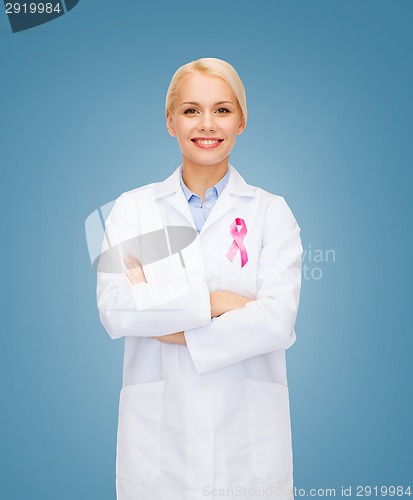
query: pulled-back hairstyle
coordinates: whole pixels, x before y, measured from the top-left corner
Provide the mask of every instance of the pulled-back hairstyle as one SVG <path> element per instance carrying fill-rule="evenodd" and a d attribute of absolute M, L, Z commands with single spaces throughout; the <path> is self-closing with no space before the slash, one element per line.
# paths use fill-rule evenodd
<path fill-rule="evenodd" d="M 246 94 L 244 86 L 241 79 L 236 71 L 231 64 L 223 60 L 215 58 L 203 58 L 189 62 L 178 68 L 172 78 L 167 91 L 165 105 L 165 113 L 173 111 L 178 85 L 182 78 L 187 75 L 197 71 L 204 74 L 221 77 L 233 91 L 237 99 L 244 118 L 245 126 L 247 122 L 247 113 Z"/>

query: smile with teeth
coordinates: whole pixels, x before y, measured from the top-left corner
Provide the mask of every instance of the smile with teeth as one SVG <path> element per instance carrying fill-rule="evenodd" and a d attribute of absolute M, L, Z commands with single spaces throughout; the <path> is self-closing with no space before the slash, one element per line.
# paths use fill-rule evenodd
<path fill-rule="evenodd" d="M 224 139 L 207 139 L 199 138 L 195 138 L 191 140 L 198 146 L 204 148 L 213 148 L 218 146 L 223 140 Z"/>

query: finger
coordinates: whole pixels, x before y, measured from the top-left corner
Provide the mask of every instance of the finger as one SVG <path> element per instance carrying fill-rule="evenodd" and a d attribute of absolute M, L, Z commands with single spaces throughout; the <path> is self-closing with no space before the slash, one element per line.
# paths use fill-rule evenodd
<path fill-rule="evenodd" d="M 134 273 L 133 274 L 133 270 L 128 270 L 130 269 L 126 270 L 126 274 L 128 278 L 129 278 L 132 283 L 132 284 L 136 284 L 138 281 L 138 280 Z"/>
<path fill-rule="evenodd" d="M 128 253 L 124 255 L 123 260 L 126 266 L 130 268 L 131 266 L 131 257 L 129 251 Z"/>
<path fill-rule="evenodd" d="M 129 252 L 125 255 L 124 260 L 126 265 L 130 268 L 141 268 L 142 266 L 140 261 L 139 260 L 139 259 Z"/>
<path fill-rule="evenodd" d="M 126 269 L 126 275 L 129 280 L 133 286 L 135 283 L 133 277 L 133 276 L 128 269 L 127 271 Z"/>
<path fill-rule="evenodd" d="M 136 257 L 132 255 L 131 258 L 131 262 L 137 267 L 142 267 L 142 265 L 139 259 Z"/>

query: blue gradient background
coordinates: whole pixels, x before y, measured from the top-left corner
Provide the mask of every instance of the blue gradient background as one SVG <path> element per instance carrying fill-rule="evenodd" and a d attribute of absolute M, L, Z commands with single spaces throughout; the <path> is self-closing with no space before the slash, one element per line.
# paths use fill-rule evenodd
<path fill-rule="evenodd" d="M 318 275 L 304 279 L 296 328 L 297 342 L 287 353 L 292 416 L 295 484 L 298 488 L 339 488 L 343 485 L 408 485 L 412 480 L 412 366 L 411 273 L 412 99 L 412 1 L 346 0 L 240 2 L 157 2 L 150 6 L 130 1 L 84 0 L 67 15 L 30 31 L 12 34 L 5 14 L 0 14 L 1 105 L 0 109 L 2 236 L 2 313 L 1 496 L 9 499 L 110 500 L 115 499 L 115 455 L 118 400 L 122 380 L 123 340 L 112 341 L 99 322 L 95 298 L 96 277 L 89 261 L 83 222 L 92 211 L 133 187 L 166 178 L 181 162 L 179 148 L 164 126 L 164 97 L 172 74 L 180 65 L 200 57 L 220 57 L 232 63 L 242 77 L 248 93 L 249 121 L 229 160 L 249 182 L 285 197 L 301 227 L 304 250 L 334 250 L 335 261 L 319 263 L 306 256 L 305 265 Z"/>

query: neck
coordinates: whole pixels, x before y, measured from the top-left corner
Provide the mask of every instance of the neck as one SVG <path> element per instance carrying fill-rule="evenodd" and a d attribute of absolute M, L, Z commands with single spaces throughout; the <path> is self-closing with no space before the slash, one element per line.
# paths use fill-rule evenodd
<path fill-rule="evenodd" d="M 189 189 L 200 197 L 203 203 L 205 200 L 205 193 L 207 189 L 213 186 L 224 177 L 228 169 L 228 156 L 225 160 L 215 165 L 198 165 L 183 157 L 183 162 L 182 177 L 185 184 Z"/>

